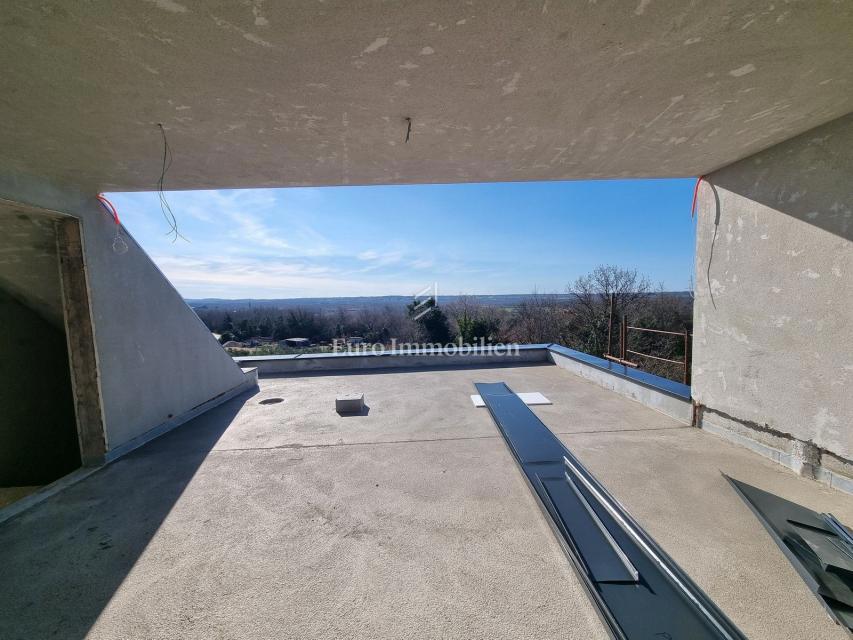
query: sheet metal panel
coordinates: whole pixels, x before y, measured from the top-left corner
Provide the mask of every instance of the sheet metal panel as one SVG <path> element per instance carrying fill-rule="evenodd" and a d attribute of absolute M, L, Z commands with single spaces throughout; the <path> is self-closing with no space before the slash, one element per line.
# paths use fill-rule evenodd
<path fill-rule="evenodd" d="M 775 495 L 724 475 L 750 508 L 833 619 L 853 637 L 853 550 L 849 545 L 849 531 L 836 529 L 841 525 L 830 514 L 821 514 Z"/>
<path fill-rule="evenodd" d="M 672 638 L 740 640 L 746 638 L 739 630 L 665 553 L 566 447 L 504 383 L 476 383 L 476 387 L 541 505 L 549 517 L 553 528 L 613 637 L 628 639 Z"/>

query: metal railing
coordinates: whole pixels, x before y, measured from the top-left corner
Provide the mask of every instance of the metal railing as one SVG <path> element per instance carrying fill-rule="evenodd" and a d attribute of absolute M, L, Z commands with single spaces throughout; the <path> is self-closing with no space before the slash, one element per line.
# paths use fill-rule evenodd
<path fill-rule="evenodd" d="M 640 364 L 628 358 L 629 355 L 677 365 L 681 368 L 683 373 L 682 378 L 684 384 L 691 385 L 691 352 L 690 345 L 691 335 L 688 329 L 681 331 L 670 331 L 633 326 L 629 326 L 627 315 L 622 315 L 622 320 L 619 326 L 619 346 L 620 350 L 618 355 L 613 355 L 613 315 L 614 299 L 612 294 L 610 300 L 610 313 L 608 327 L 607 352 L 604 357 L 609 360 L 634 368 L 638 368 Z M 683 340 L 683 358 L 678 360 L 658 356 L 633 350 L 628 348 L 628 340 L 630 331 L 678 337 Z"/>

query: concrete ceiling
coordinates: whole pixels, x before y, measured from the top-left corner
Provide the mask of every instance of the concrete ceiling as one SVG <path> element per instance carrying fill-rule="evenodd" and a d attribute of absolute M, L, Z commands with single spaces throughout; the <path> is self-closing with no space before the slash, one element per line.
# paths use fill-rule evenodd
<path fill-rule="evenodd" d="M 56 242 L 55 222 L 56 217 L 35 213 L 29 207 L 19 207 L 7 202 L 0 202 L 0 289 L 31 309 L 55 326 L 64 327 L 59 264 Z"/>
<path fill-rule="evenodd" d="M 800 3 L 679 0 L 492 2 L 382 2 L 377 0 L 263 1 L 118 0 L 75 3 L 43 0 L 9 3 L 0 17 L 0 171 L 31 174 L 93 190 L 155 190 L 163 151 L 158 122 L 162 122 L 175 156 L 165 187 L 193 188 L 682 176 L 704 174 L 853 110 L 853 3 L 811 0 Z M 412 117 L 411 140 L 405 144 L 406 117 Z"/>

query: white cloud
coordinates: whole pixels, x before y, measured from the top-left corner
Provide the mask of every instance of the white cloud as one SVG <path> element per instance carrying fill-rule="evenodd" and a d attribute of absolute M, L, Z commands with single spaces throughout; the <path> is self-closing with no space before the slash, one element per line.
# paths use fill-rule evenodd
<path fill-rule="evenodd" d="M 153 259 L 173 284 L 185 297 L 303 297 L 384 295 L 395 294 L 406 295 L 419 287 L 420 283 L 404 277 L 360 278 L 357 273 L 331 266 L 280 260 L 271 261 L 248 258 L 219 257 L 213 258 L 181 257 L 157 254 Z"/>
<path fill-rule="evenodd" d="M 351 296 L 356 295 L 409 295 L 435 279 L 451 290 L 478 292 L 497 279 L 500 289 L 516 288 L 509 279 L 513 271 L 501 265 L 436 252 L 432 246 L 412 250 L 404 236 L 377 243 L 377 238 L 386 238 L 387 227 L 376 227 L 377 212 L 352 210 L 372 206 L 363 202 L 335 204 L 323 189 L 263 189 L 183 192 L 167 192 L 167 198 L 177 218 L 180 232 L 191 241 L 171 243 L 155 193 L 111 194 L 124 223 L 174 285 L 185 297 L 262 298 Z"/>
<path fill-rule="evenodd" d="M 248 242 L 262 247 L 284 251 L 290 251 L 294 248 L 276 233 L 252 215 L 237 211 L 232 211 L 227 214 L 235 226 L 231 232 L 231 236 L 240 242 Z"/>
<path fill-rule="evenodd" d="M 357 254 L 357 258 L 364 262 L 369 262 L 368 266 L 361 269 L 360 272 L 364 272 L 373 271 L 387 266 L 396 265 L 402 262 L 405 256 L 403 252 L 399 250 L 385 251 L 381 252 L 374 250 L 367 250 Z"/>

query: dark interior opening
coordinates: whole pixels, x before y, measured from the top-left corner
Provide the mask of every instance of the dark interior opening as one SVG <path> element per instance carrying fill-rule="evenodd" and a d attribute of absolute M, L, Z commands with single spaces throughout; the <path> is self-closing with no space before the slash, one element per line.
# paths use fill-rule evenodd
<path fill-rule="evenodd" d="M 81 461 L 64 319 L 55 220 L 50 217 L 2 211 L 0 215 L 0 383 L 0 508 L 56 480 L 81 466 Z"/>

